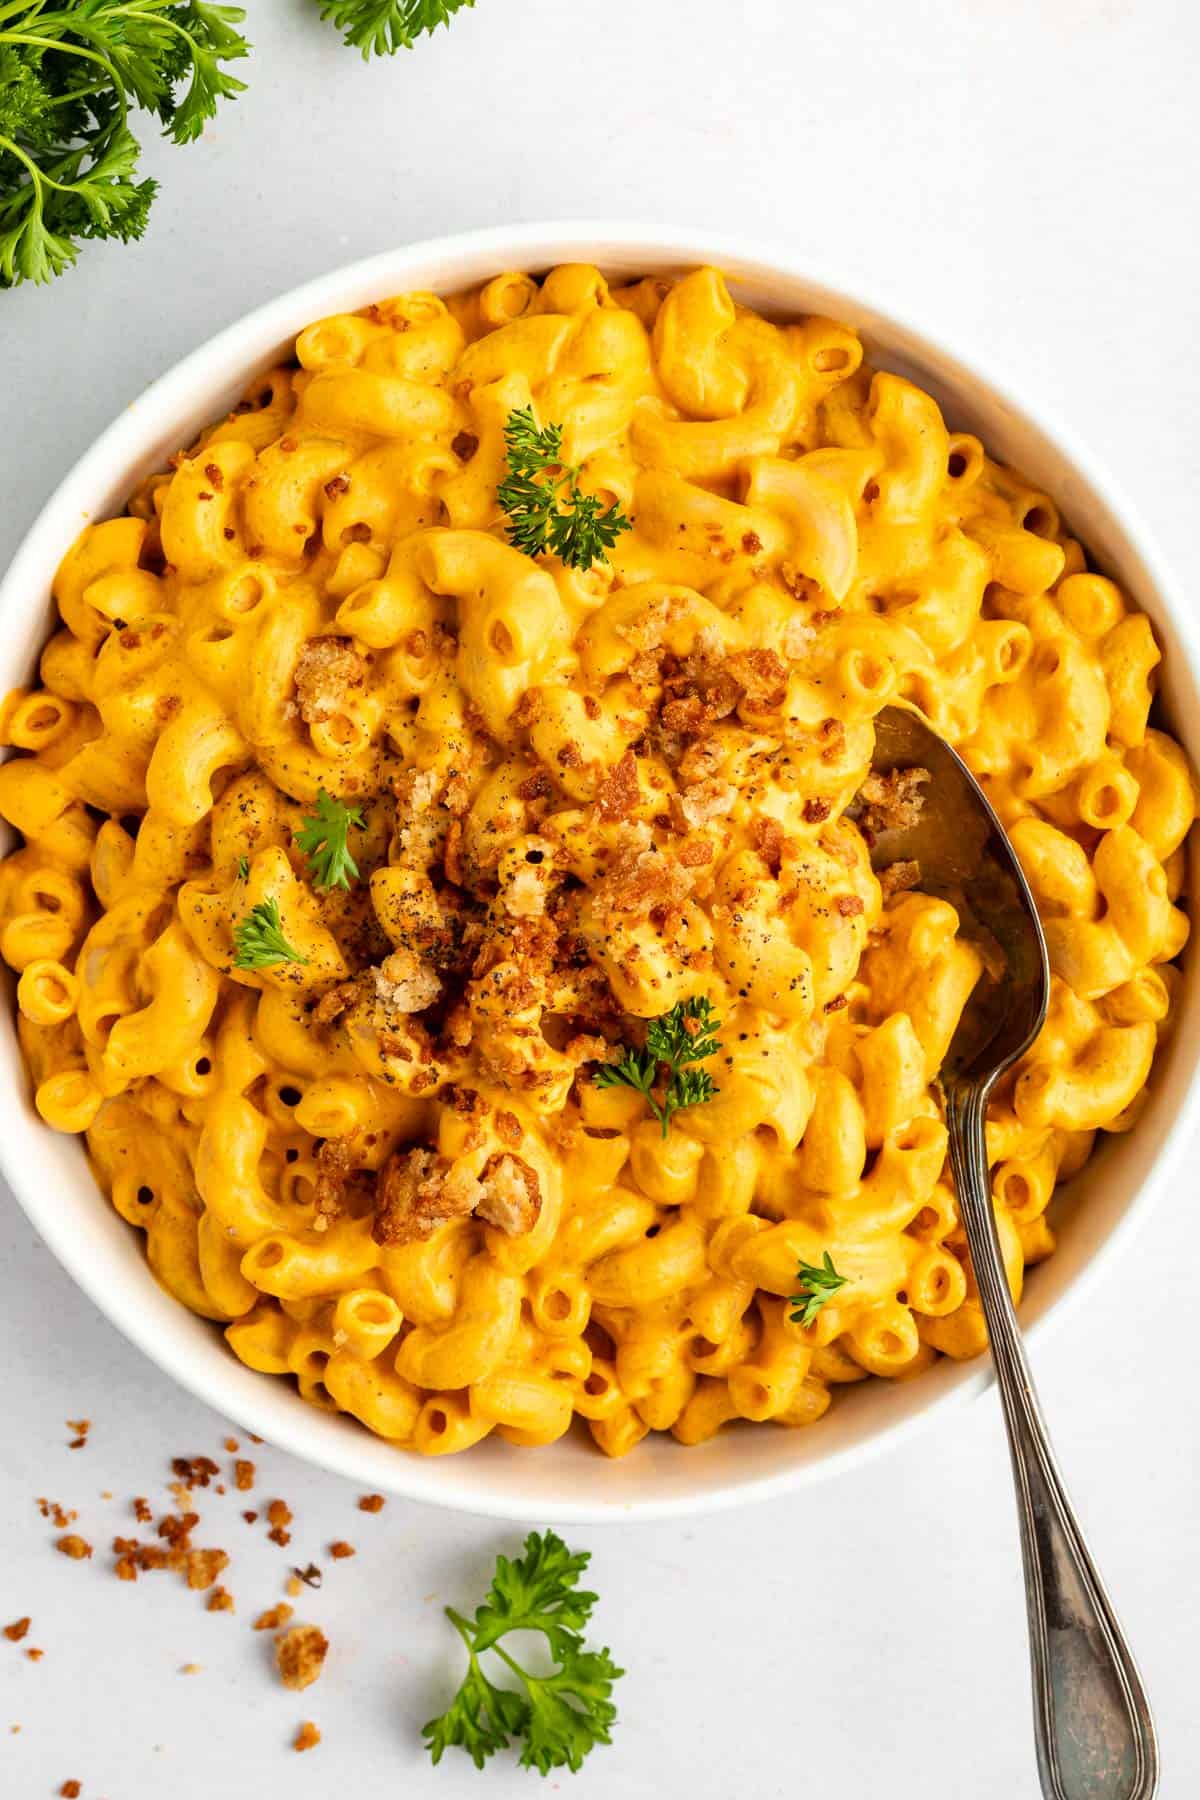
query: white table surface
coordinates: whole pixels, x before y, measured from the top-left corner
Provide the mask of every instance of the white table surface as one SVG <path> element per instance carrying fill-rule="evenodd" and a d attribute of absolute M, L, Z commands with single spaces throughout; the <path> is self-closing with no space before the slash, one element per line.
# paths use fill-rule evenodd
<path fill-rule="evenodd" d="M 414 54 L 364 67 L 300 0 L 256 0 L 248 91 L 192 149 L 150 146 L 163 191 L 141 246 L 87 248 L 76 272 L 47 289 L 0 295 L 0 559 L 9 552 L 67 466 L 139 387 L 224 323 L 297 281 L 395 242 L 479 224 L 576 214 L 668 219 L 777 238 L 1023 379 L 1117 470 L 1177 567 L 1190 572 L 1195 547 L 1200 259 L 1193 204 L 1200 166 L 1194 108 L 1200 12 L 1181 0 L 755 0 L 486 0 Z M 515 1530 L 393 1502 L 371 1519 L 342 1482 L 259 1447 L 260 1500 L 282 1495 L 297 1513 L 287 1553 L 236 1517 L 242 1497 L 203 1497 L 200 1541 L 232 1547 L 237 1616 L 212 1614 L 172 1576 L 118 1584 L 100 1547 L 127 1526 L 130 1495 L 163 1501 L 171 1454 L 218 1454 L 228 1427 L 138 1356 L 73 1288 L 14 1205 L 0 1205 L 0 1365 L 7 1375 L 0 1445 L 0 1622 L 30 1613 L 41 1663 L 0 1639 L 0 1793 L 35 1800 L 76 1776 L 87 1800 L 210 1800 L 221 1795 L 532 1795 L 539 1780 L 501 1761 L 479 1776 L 457 1751 L 432 1772 L 416 1731 L 452 1690 L 460 1657 L 440 1604 L 472 1601 Z M 853 1800 L 1035 1800 L 1016 1527 L 994 1394 L 885 1460 L 796 1498 L 712 1520 L 569 1533 L 593 1549 L 599 1632 L 628 1669 L 614 1745 L 548 1792 L 719 1800 L 820 1791 Z M 1038 1375 L 1073 1489 L 1143 1665 L 1162 1731 L 1166 1800 L 1184 1800 L 1200 1787 L 1194 1615 L 1199 1576 L 1195 1235 L 1185 1176 L 1129 1255 L 1038 1351 Z M 247 1616 L 279 1599 L 282 1573 L 344 1536 L 361 1548 L 297 1614 L 322 1623 L 334 1644 L 324 1679 L 303 1697 L 279 1687 Z M 98 1554 L 89 1565 L 57 1556 L 33 1498 L 41 1493 L 76 1508 Z M 286 1746 L 306 1716 L 324 1731 L 321 1748 L 301 1758 Z M 66 1416 L 94 1420 L 87 1449 L 67 1450 Z"/>

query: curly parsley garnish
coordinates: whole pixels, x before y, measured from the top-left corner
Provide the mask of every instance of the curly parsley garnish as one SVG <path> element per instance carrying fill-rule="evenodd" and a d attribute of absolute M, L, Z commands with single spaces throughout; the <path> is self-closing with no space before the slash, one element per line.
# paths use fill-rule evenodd
<path fill-rule="evenodd" d="M 619 1062 L 603 1065 L 593 1078 L 599 1088 L 626 1085 L 642 1093 L 655 1116 L 660 1120 L 663 1139 L 667 1137 L 674 1112 L 711 1100 L 720 1090 L 708 1073 L 691 1066 L 716 1054 L 722 1046 L 716 1034 L 721 1026 L 707 997 L 694 997 L 678 1003 L 671 1010 L 648 1023 L 644 1050 L 626 1050 Z M 668 1075 L 661 1102 L 654 1094 L 662 1064 L 666 1064 Z"/>
<path fill-rule="evenodd" d="M 606 552 L 631 525 L 615 503 L 604 510 L 598 497 L 582 493 L 578 486 L 579 468 L 562 462 L 562 425 L 552 424 L 539 428 L 530 405 L 510 412 L 504 430 L 508 470 L 497 491 L 498 502 L 509 518 L 509 542 L 530 557 L 549 550 L 570 567 L 588 570 L 595 561 L 607 561 Z"/>
<path fill-rule="evenodd" d="M 608 1744 L 617 1711 L 610 1698 L 614 1681 L 625 1672 L 614 1664 L 607 1649 L 588 1650 L 581 1635 L 598 1597 L 576 1586 L 591 1557 L 585 1552 L 573 1553 L 553 1531 L 527 1536 L 524 1556 L 513 1561 L 499 1555 L 491 1587 L 470 1621 L 451 1606 L 444 1609 L 468 1648 L 468 1669 L 449 1709 L 422 1728 L 435 1766 L 447 1747 L 460 1746 L 481 1769 L 489 1756 L 508 1747 L 510 1737 L 524 1739 L 519 1764 L 545 1774 L 562 1766 L 576 1773 L 596 1744 Z M 542 1631 L 555 1666 L 552 1674 L 534 1676 L 501 1647 L 499 1640 L 513 1631 Z M 479 1658 L 490 1650 L 521 1683 L 517 1690 L 495 1686 L 484 1671 Z"/>
<path fill-rule="evenodd" d="M 281 917 L 277 901 L 272 898 L 254 906 L 234 929 L 234 967 L 247 970 L 257 970 L 284 962 L 305 964 L 309 959 L 298 953 L 283 934 Z"/>
<path fill-rule="evenodd" d="M 448 25 L 454 15 L 465 7 L 473 7 L 476 0 L 319 0 L 321 16 L 343 32 L 345 44 L 360 49 L 365 61 L 372 55 L 391 54 L 402 48 L 413 48 L 418 35 L 432 32 L 440 25 Z"/>
<path fill-rule="evenodd" d="M 349 890 L 352 879 L 359 877 L 358 865 L 346 845 L 350 827 L 364 828 L 365 823 L 360 808 L 333 799 L 322 787 L 318 792 L 315 815 L 306 816 L 294 839 L 308 861 L 314 886 L 321 889 L 341 888 Z"/>
<path fill-rule="evenodd" d="M 127 125 L 134 106 L 158 117 L 166 135 L 179 145 L 196 139 L 222 99 L 233 97 L 246 86 L 222 65 L 247 55 L 249 46 L 235 28 L 245 17 L 243 9 L 199 0 L 77 0 L 0 0 L 0 287 L 51 280 L 75 263 L 80 239 L 113 238 L 126 242 L 142 236 L 157 185 L 152 179 L 136 180 L 140 147 Z"/>
<path fill-rule="evenodd" d="M 847 1279 L 837 1272 L 829 1252 L 825 1250 L 822 1265 L 812 1265 L 800 1259 L 797 1277 L 801 1290 L 789 1297 L 789 1304 L 800 1309 L 788 1315 L 791 1321 L 807 1327 L 813 1324 L 826 1302 L 847 1283 Z"/>

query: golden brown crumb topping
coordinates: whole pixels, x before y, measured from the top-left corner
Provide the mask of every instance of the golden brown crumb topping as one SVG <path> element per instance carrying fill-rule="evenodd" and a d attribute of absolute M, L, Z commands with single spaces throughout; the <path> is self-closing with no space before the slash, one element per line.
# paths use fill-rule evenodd
<path fill-rule="evenodd" d="M 354 650 L 350 640 L 334 637 L 322 637 L 306 642 L 295 667 L 294 680 L 299 711 L 306 724 L 322 723 L 344 708 L 349 698 L 364 687 L 368 670 L 364 659 Z"/>
<path fill-rule="evenodd" d="M 296 1625 L 285 1632 L 275 1641 L 276 1659 L 280 1677 L 285 1687 L 294 1690 L 301 1690 L 311 1685 L 320 1676 L 329 1647 L 327 1638 L 318 1627 L 310 1625 Z"/>

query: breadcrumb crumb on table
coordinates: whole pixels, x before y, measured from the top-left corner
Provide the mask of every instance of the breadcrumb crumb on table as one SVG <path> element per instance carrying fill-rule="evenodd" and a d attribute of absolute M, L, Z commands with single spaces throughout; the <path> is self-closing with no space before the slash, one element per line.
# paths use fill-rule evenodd
<path fill-rule="evenodd" d="M 44 1650 L 38 1647 L 30 1647 L 25 1653 L 27 1658 L 35 1663 L 43 1659 L 44 1654 Z"/>
<path fill-rule="evenodd" d="M 291 1619 L 295 1609 L 286 1602 L 280 1602 L 275 1606 L 262 1612 L 253 1622 L 254 1631 L 277 1630 Z"/>
<path fill-rule="evenodd" d="M 60 1800 L 77 1800 L 82 1792 L 82 1783 L 76 1779 L 67 1779 L 62 1784 L 59 1790 Z"/>
<path fill-rule="evenodd" d="M 229 1558 L 226 1552 L 220 1549 L 198 1549 L 187 1552 L 186 1573 L 187 1585 L 194 1590 L 203 1590 L 212 1587 L 220 1573 L 228 1566 Z"/>
<path fill-rule="evenodd" d="M 238 1491 L 248 1491 L 253 1488 L 256 1472 L 256 1465 L 251 1461 L 244 1459 L 238 1459 L 234 1464 L 235 1486 Z"/>
<path fill-rule="evenodd" d="M 59 1552 L 74 1560 L 79 1560 L 91 1558 L 93 1554 L 93 1546 L 78 1534 L 68 1533 L 56 1540 L 55 1547 Z"/>
<path fill-rule="evenodd" d="M 356 1553 L 355 1547 L 346 1541 L 338 1540 L 330 1544 L 329 1549 L 330 1555 L 335 1559 L 339 1560 L 353 1557 Z"/>
<path fill-rule="evenodd" d="M 9 1641 L 17 1642 L 23 1639 L 27 1634 L 31 1625 L 31 1616 L 25 1616 L 12 1622 L 3 1629 L 3 1634 Z"/>
<path fill-rule="evenodd" d="M 299 1728 L 293 1741 L 293 1749 L 298 1752 L 303 1752 L 317 1746 L 321 1741 L 321 1732 L 312 1721 L 304 1721 Z"/>
<path fill-rule="evenodd" d="M 235 1605 L 233 1597 L 223 1585 L 217 1585 L 212 1591 L 207 1602 L 207 1611 L 218 1611 L 231 1612 L 235 1611 Z"/>
<path fill-rule="evenodd" d="M 293 1627 L 276 1639 L 275 1652 L 280 1677 L 285 1687 L 297 1691 L 308 1687 L 320 1676 L 329 1647 L 328 1640 L 318 1626 L 299 1625 Z"/>
<path fill-rule="evenodd" d="M 381 1511 L 386 1503 L 383 1495 L 376 1493 L 360 1497 L 357 1503 L 359 1510 L 369 1513 L 377 1513 Z"/>

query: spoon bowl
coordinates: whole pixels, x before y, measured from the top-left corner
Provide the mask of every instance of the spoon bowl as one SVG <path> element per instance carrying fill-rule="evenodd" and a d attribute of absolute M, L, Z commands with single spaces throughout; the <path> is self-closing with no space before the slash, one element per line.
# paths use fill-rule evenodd
<path fill-rule="evenodd" d="M 964 1012 L 942 1066 L 942 1081 L 985 1081 L 989 1087 L 1029 1048 L 1045 1020 L 1049 996 L 1049 967 L 1043 932 L 1031 891 L 999 818 L 962 758 L 912 710 L 891 705 L 877 715 L 872 771 L 885 777 L 912 770 L 927 772 L 922 802 L 912 822 L 874 832 L 871 863 L 877 872 L 899 861 L 918 864 L 921 892 L 949 901 L 957 910 L 964 935 L 979 943 L 985 952 L 985 972 Z"/>

